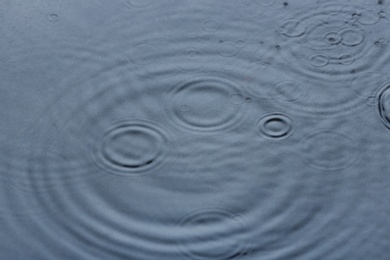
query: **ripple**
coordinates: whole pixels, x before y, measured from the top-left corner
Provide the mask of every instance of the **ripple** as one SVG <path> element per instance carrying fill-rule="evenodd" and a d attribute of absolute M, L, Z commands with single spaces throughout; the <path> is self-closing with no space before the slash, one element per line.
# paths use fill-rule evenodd
<path fill-rule="evenodd" d="M 294 127 L 293 120 L 288 116 L 284 114 L 280 113 L 272 113 L 263 116 L 259 118 L 256 124 L 258 134 L 264 137 L 278 140 L 287 138 L 292 135 L 294 131 Z"/>
<path fill-rule="evenodd" d="M 386 128 L 390 129 L 390 113 L 389 115 L 390 106 L 389 108 L 390 102 L 390 84 L 386 83 L 381 87 L 377 93 L 377 106 L 379 114 L 381 121 Z"/>
<path fill-rule="evenodd" d="M 388 44 L 384 40 L 382 45 L 377 39 L 385 39 L 378 24 L 372 24 L 370 29 L 365 25 L 358 23 L 359 15 L 366 7 L 353 4 L 339 4 L 328 2 L 314 8 L 303 11 L 292 18 L 287 17 L 285 21 L 292 20 L 291 28 L 302 28 L 298 33 L 289 35 L 280 25 L 278 30 L 281 40 L 285 42 L 285 47 L 273 56 L 270 73 L 275 78 L 283 76 L 287 81 L 296 80 L 303 83 L 304 97 L 296 101 L 280 103 L 281 108 L 293 109 L 295 113 L 323 115 L 335 115 L 356 113 L 364 109 L 362 105 L 368 97 L 374 95 L 369 86 L 357 83 L 351 86 L 341 82 L 352 82 L 355 77 L 374 71 L 382 73 L 390 57 L 387 53 Z M 263 88 L 262 97 L 272 94 L 276 96 L 273 90 L 267 93 Z M 356 98 L 357 91 L 362 98 Z M 270 77 L 264 74 L 264 78 Z"/>
<path fill-rule="evenodd" d="M 363 43 L 365 39 L 364 33 L 362 30 L 352 29 L 345 29 L 340 32 L 342 39 L 342 44 L 346 45 L 347 46 L 355 46 L 359 45 Z"/>
<path fill-rule="evenodd" d="M 234 56 L 238 54 L 239 50 L 234 43 L 235 42 L 223 42 L 225 43 L 221 43 L 220 47 L 219 54 L 224 57 L 230 57 Z"/>
<path fill-rule="evenodd" d="M 311 167 L 302 167 L 300 160 L 301 153 L 297 153 L 295 149 L 287 154 L 278 154 L 269 158 L 266 171 L 261 174 L 261 183 L 259 187 L 262 193 L 257 200 L 264 206 L 256 208 L 256 223 L 263 223 L 252 230 L 263 239 L 256 249 L 256 257 L 260 259 L 293 259 L 296 255 L 300 258 L 315 259 L 321 258 L 325 255 L 336 254 L 339 258 L 350 253 L 348 249 L 344 251 L 345 247 L 338 247 L 339 244 L 350 243 L 347 247 L 349 249 L 363 240 L 367 231 L 367 226 L 360 230 L 353 227 L 357 222 L 356 215 L 362 209 L 360 204 L 364 191 L 363 186 L 359 186 L 354 178 L 364 175 L 356 170 L 352 176 L 348 174 L 338 174 L 314 173 Z"/>
<path fill-rule="evenodd" d="M 146 65 L 152 63 L 154 58 L 158 52 L 158 48 L 154 45 L 145 43 L 140 43 L 142 44 L 137 44 L 133 46 L 128 54 L 128 59 L 132 62 L 139 65 Z"/>
<path fill-rule="evenodd" d="M 3 201 L 0 201 L 0 212 L 4 213 L 4 216 L 25 217 L 44 217 L 46 213 L 42 204 L 47 203 L 49 194 L 55 191 L 62 192 L 69 186 L 85 181 L 91 177 L 90 172 L 85 171 L 85 161 L 81 160 L 74 160 L 75 154 L 80 155 L 80 147 L 71 136 L 63 135 L 50 125 L 46 125 L 41 120 L 40 131 L 38 133 L 36 128 L 25 133 L 26 135 L 30 136 L 31 140 L 15 140 L 1 143 L 0 150 L 3 155 L 0 162 L 0 169 L 2 173 L 0 177 Z"/>
<path fill-rule="evenodd" d="M 2 117 L 0 128 L 0 141 L 8 141 L 11 139 L 27 138 L 25 132 L 32 128 L 47 111 L 56 102 L 58 95 L 64 92 L 59 83 L 65 77 L 72 74 L 74 69 L 84 62 L 87 62 L 91 57 L 99 55 L 97 50 L 88 46 L 91 41 L 86 39 L 81 45 L 74 39 L 70 38 L 65 42 L 54 40 L 39 44 L 31 40 L 31 45 L 24 48 L 15 47 L 6 52 L 7 61 L 2 64 L 2 79 L 8 82 L 8 88 L 3 89 L 2 93 L 2 97 L 16 101 L 7 103 L 7 110 L 12 111 L 12 117 Z M 23 88 L 23 93 L 10 90 L 16 88 Z M 18 118 L 18 124 L 13 123 L 14 118 Z M 37 102 L 37 95 L 44 97 Z M 24 77 L 17 76 L 18 73 L 23 73 Z"/>
<path fill-rule="evenodd" d="M 178 243 L 179 243 L 182 253 L 187 259 L 238 259 L 248 255 L 248 245 L 245 233 L 247 229 L 245 218 L 241 215 L 224 209 L 216 208 L 206 208 L 191 212 L 180 220 L 179 224 L 182 237 Z"/>
<path fill-rule="evenodd" d="M 230 99 L 232 104 L 239 105 L 243 104 L 246 100 L 242 94 L 238 93 L 235 93 L 230 95 Z"/>
<path fill-rule="evenodd" d="M 243 104 L 245 100 L 244 96 L 240 93 L 240 89 L 232 82 L 218 78 L 202 77 L 198 77 L 190 81 L 181 83 L 174 91 L 172 95 L 173 112 L 177 123 L 187 129 L 199 132 L 204 132 L 217 131 L 234 126 L 240 121 L 240 117 L 241 106 L 236 106 Z M 186 109 L 183 110 L 184 105 Z"/>
<path fill-rule="evenodd" d="M 384 38 L 380 38 L 376 40 L 374 44 L 379 47 L 379 46 L 388 44 L 388 40 Z"/>
<path fill-rule="evenodd" d="M 296 19 L 288 19 L 284 21 L 283 21 L 279 28 L 279 32 L 288 37 L 299 37 L 303 36 L 306 32 L 306 27 L 300 20 Z"/>
<path fill-rule="evenodd" d="M 49 15 L 48 16 L 48 20 L 51 22 L 57 22 L 59 18 L 57 14 L 51 14 Z"/>
<path fill-rule="evenodd" d="M 382 66 L 388 60 L 388 55 L 383 55 L 383 50 L 379 51 L 372 46 L 373 37 L 380 31 L 380 27 L 375 29 L 375 33 L 371 34 L 367 33 L 367 25 L 375 26 L 379 20 L 378 11 L 372 11 L 375 15 L 370 12 L 366 12 L 363 6 L 355 5 L 337 5 L 333 3 L 327 3 L 315 9 L 309 10 L 305 13 L 298 14 L 293 18 L 287 18 L 286 22 L 279 27 L 279 32 L 288 42 L 289 47 L 280 60 L 281 64 L 285 69 L 309 76 L 325 79 L 329 76 L 327 80 L 342 80 L 348 77 L 350 71 L 353 69 L 361 71 L 378 66 Z M 286 60 L 297 62 L 295 66 L 284 67 L 291 62 L 283 63 Z"/>
<path fill-rule="evenodd" d="M 341 35 L 337 32 L 331 32 L 333 31 L 325 33 L 324 37 L 326 42 L 329 42 L 327 43 L 334 45 L 332 44 L 337 44 L 341 42 L 342 40 L 343 42 L 343 38 L 342 35 Z"/>
<path fill-rule="evenodd" d="M 309 58 L 310 64 L 315 67 L 323 67 L 329 64 L 329 57 L 325 56 L 327 55 L 315 54 Z"/>
<path fill-rule="evenodd" d="M 301 140 L 301 151 L 304 158 L 304 163 L 313 168 L 321 170 L 341 170 L 350 167 L 356 162 L 358 154 L 356 144 L 346 134 L 332 130 L 325 129 L 323 130 L 317 130 L 311 133 Z"/>
<path fill-rule="evenodd" d="M 386 145 L 382 138 L 367 130 L 360 109 L 369 110 L 363 103 L 365 97 L 383 100 L 373 111 L 387 119 L 387 84 L 374 79 L 383 73 L 375 64 L 384 66 L 388 45 L 382 29 L 386 20 L 366 26 L 360 23 L 356 14 L 365 8 L 354 8 L 354 1 L 324 5 L 327 9 L 322 13 L 322 5 L 291 2 L 286 9 L 280 0 L 275 7 L 264 8 L 273 1 L 247 1 L 165 1 L 126 1 L 131 8 L 119 11 L 119 15 L 108 20 L 95 31 L 96 42 L 85 44 L 89 49 L 62 50 L 59 46 L 35 52 L 36 43 L 23 51 L 23 58 L 9 50 L 1 54 L 4 85 L 0 97 L 12 104 L 3 103 L 1 137 L 15 142 L 0 145 L 0 198 L 5 253 L 0 250 L 0 257 L 13 251 L 22 258 L 57 259 L 63 258 L 62 251 L 71 259 L 94 259 L 98 256 L 105 259 L 350 259 L 383 259 L 387 250 L 385 209 L 374 216 L 379 207 L 373 202 L 384 201 L 386 183 L 386 160 L 373 160 Z M 62 23 L 59 32 L 65 40 L 74 30 Z M 29 129 L 15 138 L 11 131 L 20 126 Z M 371 61 L 369 47 L 382 56 Z M 50 27 L 43 11 L 38 18 Z M 29 92 L 20 99 L 20 87 Z M 326 65 L 321 65 L 321 55 L 327 59 Z M 352 127 L 348 130 L 338 127 L 343 124 Z M 19 22 L 23 15 L 11 17 Z M 374 187 L 373 178 L 382 184 Z M 42 30 L 31 27 L 32 34 Z M 332 124 L 333 118 L 340 118 L 340 122 Z M 374 92 L 380 85 L 382 94 Z M 92 22 L 86 15 L 85 24 Z M 293 10 L 303 10 L 296 16 Z M 381 174 L 371 174 L 374 168 Z"/>
<path fill-rule="evenodd" d="M 306 90 L 302 84 L 302 83 L 296 81 L 288 80 L 287 81 L 283 81 L 276 83 L 273 89 L 272 94 L 273 98 L 276 100 L 287 102 L 296 102 L 300 100 L 305 97 L 306 93 Z"/>
<path fill-rule="evenodd" d="M 156 3 L 156 1 L 154 0 L 125 0 L 127 4 L 128 3 L 131 7 L 141 8 L 145 8 L 150 6 Z"/>
<path fill-rule="evenodd" d="M 276 0 L 256 0 L 257 3 L 262 6 L 267 7 L 274 5 L 275 1 Z"/>
<path fill-rule="evenodd" d="M 212 32 L 218 30 L 220 26 L 220 22 L 218 20 L 212 19 L 207 19 L 202 22 L 202 28 L 206 31 Z"/>
<path fill-rule="evenodd" d="M 366 100 L 368 97 L 371 101 L 375 101 L 370 97 L 375 97 L 375 96 L 377 92 L 378 86 L 382 86 L 385 81 L 384 77 L 384 73 L 380 73 L 376 71 L 369 71 L 371 72 L 367 72 L 361 73 L 355 76 L 352 81 L 351 87 L 354 92 L 355 92 L 356 96 L 362 100 Z"/>
<path fill-rule="evenodd" d="M 155 167 L 163 161 L 164 151 L 163 147 L 167 141 L 162 130 L 152 123 L 147 121 L 137 120 L 130 120 L 128 121 L 122 121 L 112 125 L 105 135 L 96 148 L 95 157 L 95 162 L 102 168 L 111 172 L 128 175 L 133 174 L 138 174 L 146 171 L 153 167 Z"/>
<path fill-rule="evenodd" d="M 366 9 L 359 13 L 359 17 L 358 22 L 364 25 L 370 25 L 375 24 L 379 22 L 381 17 L 380 16 L 379 11 Z"/>
<path fill-rule="evenodd" d="M 198 59 L 201 54 L 201 51 L 196 49 L 190 49 L 192 50 L 188 50 L 187 53 L 187 58 L 190 59 Z"/>

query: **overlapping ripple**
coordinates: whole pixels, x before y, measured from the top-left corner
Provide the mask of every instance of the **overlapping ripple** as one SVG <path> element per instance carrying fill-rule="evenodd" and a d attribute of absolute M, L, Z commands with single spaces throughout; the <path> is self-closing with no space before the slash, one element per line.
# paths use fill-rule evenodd
<path fill-rule="evenodd" d="M 59 30 L 35 35 L 31 32 L 17 37 L 18 47 L 0 56 L 5 87 L 1 89 L 1 99 L 9 104 L 8 113 L 1 113 L 0 206 L 2 232 L 0 236 L 0 258 L 27 259 L 221 259 L 385 259 L 388 255 L 388 184 L 386 152 L 390 116 L 388 112 L 389 85 L 387 81 L 388 37 L 384 31 L 388 23 L 386 1 L 330 2 L 259 0 L 232 1 L 122 0 L 114 3 L 105 11 L 103 1 L 92 8 L 105 15 L 71 23 L 81 12 L 73 13 L 65 10 L 76 2 L 62 3 L 63 13 L 52 8 L 43 12 L 40 22 Z M 30 47 L 23 49 L 23 37 L 35 39 Z M 87 29 L 86 38 L 80 36 L 83 29 Z M 86 44 L 77 42 L 87 38 Z M 1 41 L 2 46 L 12 46 Z"/>

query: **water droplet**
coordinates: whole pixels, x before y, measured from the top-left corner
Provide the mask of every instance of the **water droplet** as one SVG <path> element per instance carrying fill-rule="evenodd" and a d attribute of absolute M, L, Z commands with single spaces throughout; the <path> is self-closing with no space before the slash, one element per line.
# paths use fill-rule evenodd
<path fill-rule="evenodd" d="M 340 43 L 342 41 L 342 37 L 336 32 L 329 32 L 325 34 L 324 37 L 326 43 L 331 44 L 331 45 Z"/>
<path fill-rule="evenodd" d="M 386 45 L 388 42 L 385 38 L 380 38 L 373 43 L 377 46 L 379 46 Z"/>
<path fill-rule="evenodd" d="M 361 14 L 357 13 L 353 13 L 352 16 L 352 18 L 356 21 L 360 18 Z"/>
<path fill-rule="evenodd" d="M 48 17 L 48 19 L 49 21 L 54 22 L 58 21 L 59 18 L 57 14 L 50 14 Z"/>
<path fill-rule="evenodd" d="M 284 114 L 280 113 L 273 113 L 262 116 L 258 119 L 257 124 L 257 131 L 261 136 L 272 139 L 284 139 L 292 135 L 294 131 L 293 123 L 292 119 L 288 116 Z"/>

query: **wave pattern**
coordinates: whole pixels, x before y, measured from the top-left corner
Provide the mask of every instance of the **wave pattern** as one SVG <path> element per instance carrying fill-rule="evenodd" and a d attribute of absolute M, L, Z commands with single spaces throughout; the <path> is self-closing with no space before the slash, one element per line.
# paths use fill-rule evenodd
<path fill-rule="evenodd" d="M 385 1 L 308 1 L 250 0 L 208 1 L 148 0 L 88 1 L 81 3 L 73 1 L 46 3 L 5 3 L 0 17 L 9 28 L 0 41 L 0 74 L 3 80 L 0 89 L 0 173 L 0 259 L 140 259 L 197 259 L 201 260 L 252 259 L 389 259 L 389 211 L 387 202 L 390 197 L 387 156 L 390 152 L 387 142 L 390 130 L 388 69 L 389 57 L 389 3 Z"/>

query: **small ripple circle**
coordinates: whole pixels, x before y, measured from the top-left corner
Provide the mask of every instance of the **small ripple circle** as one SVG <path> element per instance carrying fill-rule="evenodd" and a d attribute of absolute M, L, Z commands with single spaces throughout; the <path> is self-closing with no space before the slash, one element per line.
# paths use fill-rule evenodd
<path fill-rule="evenodd" d="M 390 129 L 390 82 L 388 82 L 382 86 L 379 90 L 377 94 L 377 103 L 376 101 L 378 111 L 380 118 L 381 121 L 386 128 Z"/>
<path fill-rule="evenodd" d="M 181 230 L 179 244 L 181 252 L 186 259 L 195 259 L 199 260 L 212 259 L 239 259 L 249 254 L 248 247 L 248 242 L 245 235 L 247 226 L 244 216 L 225 209 L 215 208 L 204 208 L 190 213 L 183 217 L 178 224 Z"/>
<path fill-rule="evenodd" d="M 292 135 L 294 131 L 294 127 L 292 118 L 286 114 L 280 113 L 271 113 L 263 116 L 258 119 L 256 125 L 257 131 L 259 135 L 271 139 L 284 139 Z"/>
<path fill-rule="evenodd" d="M 167 142 L 167 138 L 162 128 L 150 121 L 135 119 L 118 122 L 112 125 L 106 132 L 102 140 L 94 147 L 93 158 L 95 163 L 100 167 L 112 173 L 124 175 L 137 175 L 157 166 L 163 161 L 164 154 L 164 146 Z"/>

